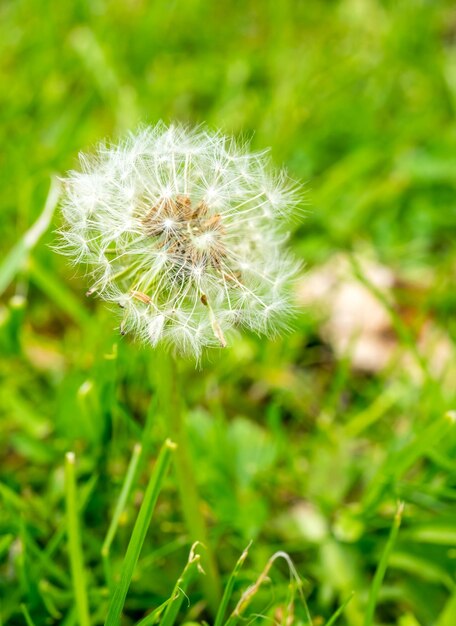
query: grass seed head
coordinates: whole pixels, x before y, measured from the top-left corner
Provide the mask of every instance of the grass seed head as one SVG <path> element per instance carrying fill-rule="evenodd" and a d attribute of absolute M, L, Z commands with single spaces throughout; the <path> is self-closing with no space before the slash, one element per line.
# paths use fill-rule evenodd
<path fill-rule="evenodd" d="M 96 293 L 105 300 L 117 303 L 122 311 L 121 333 L 132 332 L 153 345 L 164 344 L 180 353 L 190 353 L 198 359 L 204 347 L 225 346 L 230 332 L 234 327 L 246 327 L 260 334 L 275 334 L 285 329 L 292 313 L 289 291 L 299 265 L 284 249 L 286 219 L 299 203 L 299 188 L 282 172 L 275 172 L 266 153 L 251 153 L 232 139 L 200 127 L 193 129 L 181 126 L 159 124 L 130 134 L 117 145 L 100 145 L 94 156 L 80 155 L 81 170 L 67 174 L 62 208 L 65 224 L 61 231 L 60 250 L 89 265 L 92 284 L 88 293 Z"/>

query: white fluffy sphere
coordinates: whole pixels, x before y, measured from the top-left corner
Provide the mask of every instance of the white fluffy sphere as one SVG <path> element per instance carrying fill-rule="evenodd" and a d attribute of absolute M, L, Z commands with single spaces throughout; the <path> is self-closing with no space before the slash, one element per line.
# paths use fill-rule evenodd
<path fill-rule="evenodd" d="M 65 180 L 65 192 L 62 208 L 65 224 L 61 232 L 61 251 L 90 266 L 92 285 L 89 291 L 120 306 L 123 314 L 121 333 L 132 331 L 153 345 L 164 344 L 181 353 L 191 353 L 198 359 L 205 346 L 225 346 L 231 329 L 243 326 L 262 334 L 275 333 L 286 327 L 292 308 L 288 293 L 298 265 L 284 249 L 286 218 L 299 202 L 299 189 L 283 173 L 274 171 L 265 153 L 249 153 L 232 139 L 205 129 L 159 124 L 130 134 L 117 145 L 101 145 L 93 156 L 80 155 L 81 171 L 71 171 Z"/>

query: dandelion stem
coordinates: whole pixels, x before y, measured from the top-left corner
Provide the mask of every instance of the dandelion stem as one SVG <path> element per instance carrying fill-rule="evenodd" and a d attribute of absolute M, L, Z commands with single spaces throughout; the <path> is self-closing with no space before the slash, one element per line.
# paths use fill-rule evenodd
<path fill-rule="evenodd" d="M 201 506 L 191 455 L 191 448 L 182 408 L 181 393 L 179 386 L 179 373 L 176 361 L 171 355 L 163 354 L 160 370 L 160 384 L 156 387 L 160 397 L 161 409 L 167 422 L 170 437 L 177 443 L 178 447 L 174 460 L 176 475 L 184 519 L 192 543 L 199 542 L 204 546 L 201 556 L 201 565 L 207 575 L 202 578 L 205 596 L 211 611 L 215 614 L 220 600 L 220 580 L 214 553 L 209 540 L 207 528 Z"/>

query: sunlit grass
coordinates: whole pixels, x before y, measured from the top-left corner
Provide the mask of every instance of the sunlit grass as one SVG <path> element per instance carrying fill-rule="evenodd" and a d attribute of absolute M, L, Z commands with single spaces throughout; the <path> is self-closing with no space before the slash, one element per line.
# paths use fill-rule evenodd
<path fill-rule="evenodd" d="M 452 626 L 456 623 L 455 563 L 456 534 L 455 385 L 451 378 L 456 326 L 454 287 L 456 203 L 455 164 L 454 6 L 449 2 L 322 2 L 192 2 L 160 3 L 107 1 L 66 3 L 57 10 L 50 2 L 4 2 L 0 8 L 1 204 L 0 327 L 0 624 L 79 624 L 104 624 L 107 618 L 127 624 L 242 623 L 337 625 Z M 353 367 L 353 351 L 339 356 L 325 336 L 325 318 L 316 308 L 306 307 L 291 335 L 274 343 L 244 334 L 229 351 L 216 352 L 198 368 L 183 360 L 181 401 L 189 442 L 184 449 L 193 466 L 209 540 L 221 574 L 222 599 L 215 612 L 208 604 L 206 575 L 199 570 L 207 554 L 187 526 L 173 459 L 158 488 L 153 476 L 161 446 L 169 435 L 169 415 L 158 400 L 157 388 L 168 381 L 159 355 L 119 337 L 111 312 L 83 296 L 87 287 L 81 273 L 52 251 L 58 216 L 38 241 L 26 236 L 41 214 L 50 217 L 54 198 L 51 178 L 75 165 L 77 154 L 104 136 L 114 136 L 142 120 L 155 123 L 159 119 L 201 122 L 252 138 L 255 149 L 271 145 L 273 159 L 307 184 L 309 207 L 290 244 L 311 270 L 341 251 L 349 252 L 354 280 L 365 286 L 387 314 L 396 346 L 390 366 L 367 374 Z M 372 284 L 357 260 L 366 256 L 384 264 L 397 276 L 393 302 Z M 435 359 L 423 350 L 419 338 L 423 327 L 440 328 L 446 339 Z M 262 577 L 275 553 L 286 553 L 300 580 L 290 576 L 290 565 L 280 560 Z M 76 463 L 68 467 L 67 451 L 74 451 Z M 396 503 L 404 504 L 399 529 Z"/>

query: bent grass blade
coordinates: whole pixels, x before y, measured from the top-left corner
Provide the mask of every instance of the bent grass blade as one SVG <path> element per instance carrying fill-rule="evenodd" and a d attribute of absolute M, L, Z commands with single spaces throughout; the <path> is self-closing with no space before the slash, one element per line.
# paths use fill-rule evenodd
<path fill-rule="evenodd" d="M 53 176 L 47 198 L 43 210 L 36 221 L 15 245 L 6 256 L 0 267 L 0 295 L 4 292 L 17 273 L 23 266 L 27 259 L 29 254 L 40 238 L 46 231 L 49 226 L 60 196 L 60 185 L 57 179 Z"/>
<path fill-rule="evenodd" d="M 232 626 L 242 619 L 244 614 L 252 599 L 258 591 L 261 585 L 268 579 L 268 575 L 275 561 L 279 558 L 283 558 L 286 562 L 290 571 L 290 577 L 295 584 L 304 606 L 306 622 L 305 623 L 311 626 L 312 622 L 310 614 L 302 590 L 302 582 L 291 559 L 287 553 L 282 551 L 278 551 L 270 557 L 264 569 L 253 585 L 250 586 L 242 595 L 235 608 L 225 623 L 225 626 Z"/>
<path fill-rule="evenodd" d="M 204 573 L 201 567 L 200 562 L 201 556 L 195 551 L 198 544 L 197 541 L 192 547 L 190 552 L 188 561 L 181 575 L 177 581 L 173 590 L 169 603 L 166 608 L 164 616 L 160 623 L 160 626 L 172 626 L 175 622 L 184 598 L 186 595 L 186 591 L 191 581 L 196 573 Z"/>

